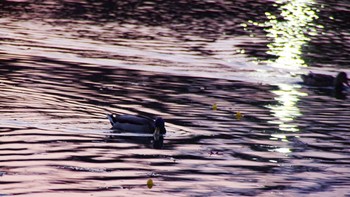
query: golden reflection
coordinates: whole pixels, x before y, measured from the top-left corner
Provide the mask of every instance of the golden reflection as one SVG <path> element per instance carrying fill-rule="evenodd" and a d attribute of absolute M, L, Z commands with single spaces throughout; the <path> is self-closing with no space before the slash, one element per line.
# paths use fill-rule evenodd
<path fill-rule="evenodd" d="M 288 153 L 291 153 L 291 150 L 288 148 L 277 148 L 273 150 L 276 152 L 283 153 L 285 154 Z"/>
<path fill-rule="evenodd" d="M 310 41 L 309 35 L 313 35 L 317 34 L 317 28 L 323 28 L 314 24 L 313 21 L 318 18 L 317 12 L 312 5 L 316 3 L 312 0 L 294 0 L 285 2 L 281 1 L 277 3 L 283 4 L 279 9 L 281 12 L 280 16 L 284 19 L 282 20 L 271 13 L 267 12 L 265 14 L 269 20 L 263 24 L 267 33 L 267 36 L 273 40 L 268 46 L 269 49 L 267 53 L 276 56 L 277 59 L 268 61 L 268 63 L 276 67 L 298 69 L 299 67 L 306 66 L 305 62 L 302 58 L 303 47 Z"/>
<path fill-rule="evenodd" d="M 288 142 L 286 135 L 280 134 L 272 134 L 270 140 L 274 140 L 277 141 L 278 140 Z"/>
<path fill-rule="evenodd" d="M 301 113 L 297 105 L 300 96 L 305 96 L 308 94 L 300 92 L 299 92 L 296 86 L 297 85 L 279 84 L 278 86 L 279 88 L 280 89 L 272 92 L 277 95 L 274 99 L 278 101 L 278 105 L 270 105 L 266 106 L 271 110 L 273 116 L 277 117 L 279 121 L 269 121 L 269 123 L 274 124 L 278 124 L 281 131 L 283 131 L 294 132 L 299 131 L 297 124 L 293 124 L 293 120 L 297 117 L 301 115 Z"/>
<path fill-rule="evenodd" d="M 291 69 L 297 70 L 301 67 L 307 66 L 305 62 L 302 58 L 303 48 L 311 39 L 306 35 L 313 35 L 317 33 L 316 28 L 321 28 L 313 23 L 313 21 L 318 18 L 317 11 L 313 6 L 316 3 L 312 0 L 292 0 L 290 1 L 281 1 L 277 2 L 276 6 L 280 6 L 279 9 L 281 12 L 279 17 L 276 16 L 269 12 L 265 13 L 269 20 L 263 24 L 268 37 L 273 41 L 268 46 L 268 53 L 277 57 L 277 59 L 267 61 L 267 63 L 275 67 Z M 275 99 L 278 101 L 279 105 L 268 106 L 275 117 L 277 117 L 279 121 L 271 121 L 270 124 L 278 124 L 281 131 L 294 132 L 299 131 L 298 126 L 293 124 L 293 120 L 297 117 L 301 115 L 300 111 L 297 105 L 300 96 L 306 96 L 306 94 L 298 91 L 299 86 L 284 84 L 279 84 L 279 90 L 273 92 L 277 95 Z"/>
<path fill-rule="evenodd" d="M 306 62 L 302 59 L 303 48 L 307 45 L 310 40 L 308 36 L 316 34 L 318 29 L 323 27 L 314 24 L 314 20 L 318 18 L 317 14 L 318 10 L 314 8 L 315 1 L 311 0 L 291 0 L 287 1 L 277 1 L 275 5 L 281 13 L 278 17 L 272 13 L 267 12 L 265 13 L 269 21 L 261 24 L 249 21 L 254 25 L 264 27 L 268 37 L 271 39 L 271 43 L 269 44 L 267 53 L 277 58 L 263 62 L 274 67 L 290 70 L 300 70 L 301 67 L 307 66 Z M 267 106 L 278 120 L 268 122 L 272 124 L 278 125 L 280 131 L 291 132 L 295 132 L 299 131 L 298 125 L 292 122 L 301 114 L 297 104 L 299 97 L 308 95 L 299 91 L 300 86 L 287 84 L 278 84 L 279 90 L 272 92 L 276 95 L 275 99 L 279 104 Z M 277 136 L 275 135 L 271 135 L 271 140 L 288 141 L 284 135 Z M 290 149 L 286 148 L 279 148 L 273 151 L 284 153 L 290 152 Z"/>

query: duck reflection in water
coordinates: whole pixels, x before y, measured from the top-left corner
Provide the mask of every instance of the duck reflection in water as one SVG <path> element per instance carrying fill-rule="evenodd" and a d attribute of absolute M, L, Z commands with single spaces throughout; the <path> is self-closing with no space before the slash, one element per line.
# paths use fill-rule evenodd
<path fill-rule="evenodd" d="M 350 86 L 349 82 L 350 80 L 345 72 L 341 72 L 335 77 L 334 77 L 330 75 L 313 73 L 311 72 L 307 75 L 301 75 L 304 84 L 310 86 L 322 88 L 326 88 L 328 87 L 332 88 L 331 90 L 331 94 L 335 97 L 340 99 L 344 99 L 347 97 L 346 96 L 343 92 L 344 89 L 345 91 L 345 85 Z"/>
<path fill-rule="evenodd" d="M 163 147 L 164 134 L 166 134 L 165 124 L 164 120 L 160 117 L 158 117 L 154 120 L 148 117 L 131 115 L 124 115 L 108 114 L 107 116 L 112 126 L 112 129 L 116 132 L 121 132 L 141 134 L 153 134 L 153 137 L 135 137 L 135 141 L 146 143 L 153 142 L 153 148 L 159 149 Z"/>

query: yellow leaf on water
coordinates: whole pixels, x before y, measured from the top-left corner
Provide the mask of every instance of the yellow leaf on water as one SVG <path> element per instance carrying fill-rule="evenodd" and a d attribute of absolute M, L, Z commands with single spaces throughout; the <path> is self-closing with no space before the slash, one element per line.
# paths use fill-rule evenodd
<path fill-rule="evenodd" d="M 212 107 L 212 110 L 217 110 L 217 104 L 215 102 Z"/>
<path fill-rule="evenodd" d="M 235 116 L 237 120 L 239 120 L 244 116 L 240 113 L 242 112 L 236 112 L 236 115 Z"/>
<path fill-rule="evenodd" d="M 150 190 L 154 185 L 153 180 L 152 179 L 148 179 L 147 184 L 147 186 Z"/>

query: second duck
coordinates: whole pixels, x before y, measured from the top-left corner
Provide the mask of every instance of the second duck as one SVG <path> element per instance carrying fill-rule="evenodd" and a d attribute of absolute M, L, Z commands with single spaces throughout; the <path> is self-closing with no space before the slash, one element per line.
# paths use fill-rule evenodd
<path fill-rule="evenodd" d="M 124 115 L 108 114 L 107 116 L 112 126 L 112 129 L 115 130 L 133 133 L 147 133 L 157 135 L 165 134 L 166 133 L 165 124 L 164 120 L 160 117 L 158 117 L 154 120 L 150 118 L 141 116 L 129 115 Z"/>

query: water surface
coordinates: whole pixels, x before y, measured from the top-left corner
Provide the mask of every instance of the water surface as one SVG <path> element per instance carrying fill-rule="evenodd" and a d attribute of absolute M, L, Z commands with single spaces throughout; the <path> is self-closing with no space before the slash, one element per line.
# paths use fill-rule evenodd
<path fill-rule="evenodd" d="M 0 194 L 6 196 L 18 195 L 27 196 L 140 196 L 350 196 L 348 171 L 350 166 L 349 141 L 350 104 L 347 90 L 336 96 L 331 89 L 317 89 L 300 85 L 300 74 L 310 71 L 335 74 L 341 69 L 349 73 L 349 27 L 347 17 L 350 9 L 345 2 L 288 1 L 284 2 L 264 1 L 195 1 L 191 2 L 145 1 L 116 2 L 112 1 L 53 1 L 38 2 L 22 0 L 1 2 L 0 33 L 0 156 Z M 106 114 L 113 112 L 119 114 L 138 114 L 152 117 L 161 116 L 166 120 L 167 135 L 156 141 L 153 136 L 111 132 Z M 146 183 L 151 178 L 154 182 L 153 189 L 148 189 Z M 244 115 L 237 119 L 237 112 Z"/>

